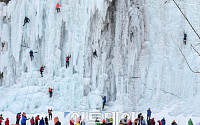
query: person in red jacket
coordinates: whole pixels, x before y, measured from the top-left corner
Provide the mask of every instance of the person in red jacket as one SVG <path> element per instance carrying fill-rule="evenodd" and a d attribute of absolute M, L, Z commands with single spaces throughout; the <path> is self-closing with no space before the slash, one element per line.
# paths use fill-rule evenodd
<path fill-rule="evenodd" d="M 156 121 L 160 124 L 158 125 L 162 125 L 162 122 L 160 120 Z"/>
<path fill-rule="evenodd" d="M 72 118 L 70 121 L 70 125 L 74 125 L 74 120 Z"/>
<path fill-rule="evenodd" d="M 155 125 L 155 122 L 153 117 L 151 120 L 151 125 Z"/>
<path fill-rule="evenodd" d="M 7 118 L 5 122 L 5 125 L 9 125 L 9 119 Z"/>
<path fill-rule="evenodd" d="M 2 121 L 2 119 L 0 119 L 0 125 L 1 125 Z"/>
<path fill-rule="evenodd" d="M 38 114 L 35 118 L 35 125 L 38 125 L 38 122 L 40 119 Z"/>
<path fill-rule="evenodd" d="M 56 5 L 57 14 L 58 13 L 60 12 L 60 8 L 59 8 L 61 5 L 60 6 L 58 2 Z"/>
<path fill-rule="evenodd" d="M 42 65 L 40 69 L 41 77 L 43 77 L 43 73 L 45 66 Z"/>
<path fill-rule="evenodd" d="M 32 119 L 30 121 L 31 125 L 34 125 L 35 124 L 34 117 L 32 117 Z"/>
<path fill-rule="evenodd" d="M 49 109 L 48 108 L 49 120 L 52 120 L 52 108 L 51 110 Z"/>
<path fill-rule="evenodd" d="M 69 67 L 69 59 L 71 58 L 71 54 L 70 56 L 67 56 L 66 59 L 66 68 Z"/>
<path fill-rule="evenodd" d="M 53 93 L 53 91 L 52 93 L 53 89 L 49 87 L 48 86 L 50 97 L 51 99 Z"/>

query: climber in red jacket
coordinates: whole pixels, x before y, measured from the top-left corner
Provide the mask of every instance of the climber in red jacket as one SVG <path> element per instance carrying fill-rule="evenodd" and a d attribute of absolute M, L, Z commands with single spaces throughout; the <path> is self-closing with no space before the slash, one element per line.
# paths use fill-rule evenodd
<path fill-rule="evenodd" d="M 42 65 L 40 69 L 41 77 L 43 77 L 43 73 L 45 66 Z"/>
<path fill-rule="evenodd" d="M 58 2 L 56 5 L 57 14 L 58 13 L 60 12 L 60 8 L 59 8 L 61 5 L 60 6 Z"/>
<path fill-rule="evenodd" d="M 67 56 L 66 59 L 66 68 L 69 67 L 69 59 L 71 58 L 71 54 L 70 56 Z"/>
<path fill-rule="evenodd" d="M 48 86 L 50 97 L 51 99 L 53 92 L 52 91 L 53 89 L 49 87 Z"/>

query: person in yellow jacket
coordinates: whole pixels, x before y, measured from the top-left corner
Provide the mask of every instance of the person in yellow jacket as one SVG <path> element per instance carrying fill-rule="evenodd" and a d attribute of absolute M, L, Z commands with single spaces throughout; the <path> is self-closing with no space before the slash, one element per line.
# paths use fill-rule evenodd
<path fill-rule="evenodd" d="M 80 125 L 80 123 L 78 122 L 74 125 Z"/>

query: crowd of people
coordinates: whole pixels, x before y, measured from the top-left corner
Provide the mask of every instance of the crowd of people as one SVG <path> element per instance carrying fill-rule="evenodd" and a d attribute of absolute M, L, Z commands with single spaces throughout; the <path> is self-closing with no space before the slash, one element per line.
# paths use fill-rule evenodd
<path fill-rule="evenodd" d="M 48 112 L 49 118 L 46 116 L 45 118 L 43 117 L 40 118 L 40 115 L 37 115 L 34 119 L 33 115 L 32 118 L 27 118 L 26 114 L 24 111 L 21 115 L 21 111 L 20 113 L 17 113 L 16 118 L 16 125 L 19 125 L 21 123 L 21 125 L 26 125 L 27 121 L 30 121 L 30 124 L 33 125 L 49 125 L 49 121 L 52 120 L 52 109 L 48 109 Z M 58 118 L 59 117 L 55 117 L 54 120 L 54 124 L 57 125 L 61 125 L 61 123 Z M 4 119 L 1 113 L 0 118 L 0 125 L 2 125 L 2 123 Z M 9 118 L 6 118 L 5 125 L 9 125 Z M 20 121 L 21 119 L 21 122 Z"/>

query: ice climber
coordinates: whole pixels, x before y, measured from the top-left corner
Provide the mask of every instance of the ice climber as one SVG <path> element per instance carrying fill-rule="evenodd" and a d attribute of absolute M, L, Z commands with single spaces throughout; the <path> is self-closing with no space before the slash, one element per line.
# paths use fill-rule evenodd
<path fill-rule="evenodd" d="M 21 112 L 19 113 L 17 113 L 16 120 L 16 124 L 19 124 L 19 122 L 21 118 Z"/>
<path fill-rule="evenodd" d="M 45 120 L 45 125 L 48 125 L 48 119 L 46 115 Z"/>
<path fill-rule="evenodd" d="M 56 8 L 58 14 L 60 12 L 60 8 L 61 4 L 60 6 L 58 2 L 56 5 Z"/>
<path fill-rule="evenodd" d="M 188 125 L 193 125 L 193 123 L 191 119 L 188 121 Z"/>
<path fill-rule="evenodd" d="M 106 97 L 105 95 L 102 99 L 103 101 L 103 106 L 102 108 L 103 110 L 106 103 Z"/>
<path fill-rule="evenodd" d="M 2 50 L 3 52 L 3 48 L 5 47 L 5 42 L 2 42 Z"/>
<path fill-rule="evenodd" d="M 40 119 L 38 114 L 35 118 L 35 125 L 38 125 L 38 122 Z"/>
<path fill-rule="evenodd" d="M 177 125 L 177 124 L 174 119 L 172 123 L 170 124 L 172 125 Z"/>
<path fill-rule="evenodd" d="M 52 120 L 52 108 L 51 110 L 49 109 L 48 108 L 49 120 Z"/>
<path fill-rule="evenodd" d="M 69 59 L 71 58 L 71 54 L 70 56 L 67 56 L 66 59 L 66 68 L 69 67 Z"/>
<path fill-rule="evenodd" d="M 25 17 L 23 26 L 25 26 L 26 23 L 29 23 L 30 19 L 27 17 Z"/>
<path fill-rule="evenodd" d="M 151 112 L 150 107 L 147 111 L 147 121 L 150 120 L 151 116 Z"/>
<path fill-rule="evenodd" d="M 50 97 L 51 98 L 53 93 L 53 91 L 52 93 L 53 89 L 49 87 L 48 86 Z M 52 110 L 51 109 L 51 111 L 52 111 Z"/>
<path fill-rule="evenodd" d="M 166 125 L 166 121 L 164 117 L 163 117 L 162 121 L 161 119 L 162 125 Z"/>
<path fill-rule="evenodd" d="M 6 118 L 5 125 L 9 125 L 9 120 L 10 119 Z"/>
<path fill-rule="evenodd" d="M 97 54 L 96 48 L 94 52 L 93 51 L 93 56 L 96 57 L 98 57 Z"/>
<path fill-rule="evenodd" d="M 45 66 L 42 65 L 40 69 L 41 77 L 43 77 L 43 73 Z"/>
<path fill-rule="evenodd" d="M 30 121 L 31 125 L 35 125 L 34 117 L 32 117 Z"/>
<path fill-rule="evenodd" d="M 33 52 L 31 49 L 29 53 L 30 55 L 31 61 L 32 61 L 34 57 Z"/>
<path fill-rule="evenodd" d="M 184 43 L 186 46 L 187 35 L 188 34 L 184 33 Z"/>
<path fill-rule="evenodd" d="M 28 120 L 30 119 L 27 119 L 25 113 L 23 113 L 22 116 L 21 125 L 26 125 L 26 120 Z"/>
<path fill-rule="evenodd" d="M 43 116 L 39 123 L 39 125 L 45 125 L 43 118 Z"/>

